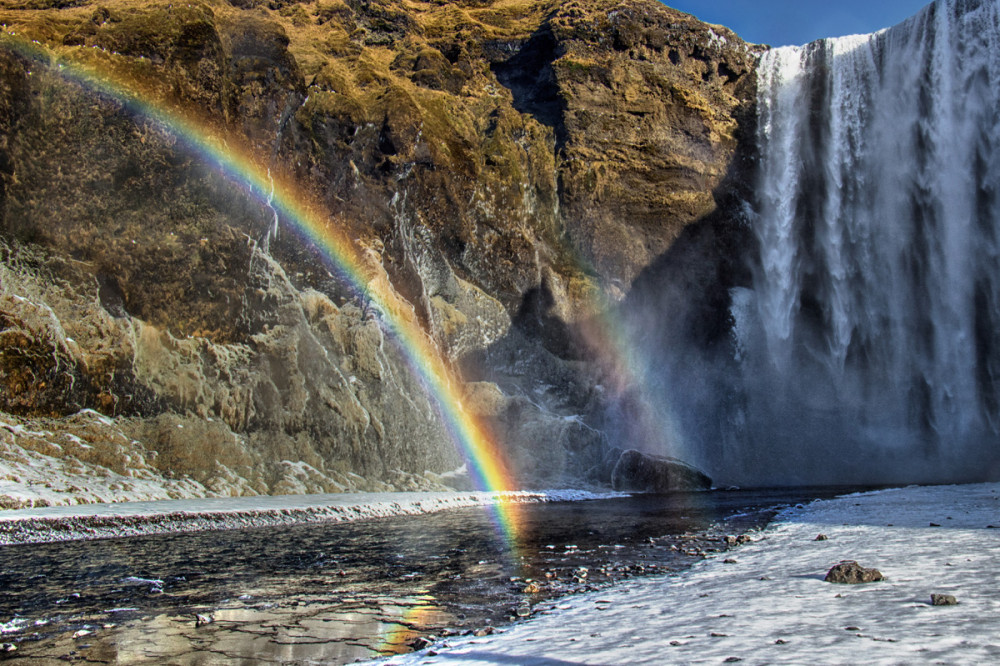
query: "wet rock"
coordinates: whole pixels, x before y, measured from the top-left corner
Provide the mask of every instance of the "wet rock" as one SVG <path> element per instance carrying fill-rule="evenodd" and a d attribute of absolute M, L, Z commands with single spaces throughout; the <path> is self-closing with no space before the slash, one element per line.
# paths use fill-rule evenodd
<path fill-rule="evenodd" d="M 723 561 L 724 564 L 737 564 L 738 562 L 736 559 L 732 558 L 728 558 Z"/>
<path fill-rule="evenodd" d="M 422 650 L 429 647 L 433 645 L 433 641 L 425 637 L 418 637 L 407 644 L 407 645 L 416 651 Z"/>
<path fill-rule="evenodd" d="M 711 486 L 711 479 L 693 467 L 676 459 L 645 454 L 636 450 L 626 450 L 620 456 L 612 469 L 611 482 L 613 489 L 624 491 L 653 492 L 667 492 L 679 490 L 708 490 Z"/>
<path fill-rule="evenodd" d="M 824 541 L 828 540 L 828 536 L 824 534 L 820 534 L 813 540 L 818 541 Z"/>
<path fill-rule="evenodd" d="M 955 596 L 948 594 L 936 594 L 931 594 L 931 603 L 935 606 L 944 606 L 957 605 L 958 602 Z"/>
<path fill-rule="evenodd" d="M 214 617 L 210 614 L 195 614 L 195 626 L 200 627 L 214 622 Z"/>
<path fill-rule="evenodd" d="M 884 576 L 876 569 L 863 567 L 855 561 L 845 560 L 836 565 L 829 570 L 824 580 L 831 583 L 846 584 L 860 584 L 880 581 L 884 580 Z"/>

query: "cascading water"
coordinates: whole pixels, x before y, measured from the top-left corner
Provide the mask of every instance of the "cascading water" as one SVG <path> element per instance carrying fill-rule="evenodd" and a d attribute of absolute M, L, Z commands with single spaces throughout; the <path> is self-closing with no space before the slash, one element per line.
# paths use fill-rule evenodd
<path fill-rule="evenodd" d="M 733 290 L 733 315 L 743 388 L 728 421 L 740 424 L 721 461 L 722 476 L 743 483 L 952 481 L 1000 475 L 1000 67 L 1000 3 L 995 0 L 940 0 L 903 24 L 872 35 L 826 40 L 765 53 L 759 67 L 757 200 L 751 223 L 760 246 L 751 289 Z"/>

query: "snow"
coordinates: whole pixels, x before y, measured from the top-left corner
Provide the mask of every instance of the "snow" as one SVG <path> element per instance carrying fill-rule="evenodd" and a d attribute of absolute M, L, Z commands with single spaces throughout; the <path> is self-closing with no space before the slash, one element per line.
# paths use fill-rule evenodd
<path fill-rule="evenodd" d="M 383 665 L 434 664 L 718 664 L 736 660 L 749 664 L 886 664 L 927 663 L 976 664 L 1000 662 L 1000 530 L 988 526 L 1000 526 L 1000 483 L 964 486 L 914 487 L 848 496 L 786 511 L 752 543 L 703 562 L 678 576 L 645 580 L 593 594 L 562 600 L 501 634 L 435 645 L 436 657 L 423 652 L 384 660 Z M 823 581 L 826 571 L 845 558 L 881 570 L 887 580 L 863 585 L 838 585 Z M 929 600 L 935 592 L 955 595 L 959 605 L 933 607 Z"/>
<path fill-rule="evenodd" d="M 340 522 L 370 518 L 425 514 L 448 509 L 509 503 L 571 501 L 620 497 L 623 493 L 596 493 L 578 490 L 548 490 L 544 491 L 506 491 L 355 493 L 184 499 L 180 500 L 73 505 L 13 510 L 0 512 L 0 545 L 62 541 L 225 529 L 257 528 L 321 522 Z"/>

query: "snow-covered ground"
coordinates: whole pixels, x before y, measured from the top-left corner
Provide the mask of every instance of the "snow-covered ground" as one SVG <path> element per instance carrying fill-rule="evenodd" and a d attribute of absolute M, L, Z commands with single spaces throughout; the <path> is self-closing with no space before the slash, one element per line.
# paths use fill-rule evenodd
<path fill-rule="evenodd" d="M 423 514 L 448 509 L 511 503 L 589 500 L 621 496 L 621 493 L 596 493 L 578 490 L 548 490 L 550 491 L 345 493 L 341 494 L 270 496 L 232 498 L 213 498 L 59 506 L 5 511 L 0 512 L 0 545 L 60 541 L 223 529 L 266 527 L 319 522 L 339 522 L 369 518 Z"/>
<path fill-rule="evenodd" d="M 1000 528 L 1000 496 L 1000 483 L 968 486 L 917 487 L 848 496 L 787 511 L 752 543 L 698 564 L 693 570 L 671 578 L 649 579 L 610 590 L 564 600 L 533 618 L 500 634 L 436 645 L 432 650 L 389 659 L 388 664 L 459 664 L 555 666 L 573 664 L 888 664 L 1000 664 Z M 825 573 L 838 562 L 849 559 L 880 570 L 887 580 L 861 585 L 841 585 L 824 582 Z M 957 606 L 933 606 L 930 602 L 932 593 L 954 594 Z"/>

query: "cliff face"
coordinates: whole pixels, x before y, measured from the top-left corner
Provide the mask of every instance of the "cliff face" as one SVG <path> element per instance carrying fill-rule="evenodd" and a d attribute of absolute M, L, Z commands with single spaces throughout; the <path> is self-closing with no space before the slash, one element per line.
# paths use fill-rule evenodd
<path fill-rule="evenodd" d="M 221 173 L 139 109 L 66 75 L 57 63 L 83 63 L 140 91 L 147 103 L 194 117 L 215 136 L 243 147 L 313 201 L 365 251 L 368 280 L 382 280 L 413 308 L 408 313 L 469 381 L 467 407 L 492 421 L 522 481 L 534 485 L 610 479 L 609 444 L 588 417 L 602 410 L 601 377 L 586 348 L 575 343 L 574 326 L 627 294 L 638 275 L 667 255 L 684 230 L 712 215 L 734 165 L 754 96 L 753 52 L 734 35 L 648 0 L 415 2 L 408 0 L 168 2 L 27 0 L 3 3 L 0 21 L 20 39 L 40 42 L 48 60 L 0 47 L 0 281 L 0 439 L 11 504 L 31 499 L 25 489 L 46 465 L 75 480 L 75 496 L 90 499 L 133 496 L 437 487 L 460 462 L 434 405 L 360 294 L 330 270 L 319 249 L 297 235 L 232 174 Z"/>

